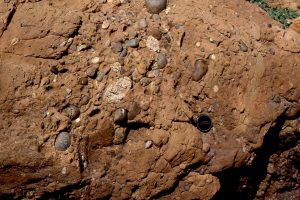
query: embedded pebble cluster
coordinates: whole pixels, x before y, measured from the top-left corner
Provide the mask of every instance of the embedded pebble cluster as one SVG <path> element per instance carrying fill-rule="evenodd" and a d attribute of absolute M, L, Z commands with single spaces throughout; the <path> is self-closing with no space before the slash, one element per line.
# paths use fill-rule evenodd
<path fill-rule="evenodd" d="M 94 83 L 101 84 L 104 79 L 110 79 L 105 86 L 103 91 L 99 97 L 99 101 L 117 105 L 123 101 L 137 82 L 144 88 L 151 88 L 154 94 L 158 94 L 160 90 L 161 78 L 165 70 L 170 64 L 171 60 L 165 47 L 161 45 L 161 41 L 165 38 L 168 43 L 172 42 L 169 31 L 170 28 L 163 23 L 160 15 L 163 10 L 167 9 L 167 0 L 145 0 L 145 6 L 147 10 L 151 15 L 150 19 L 143 16 L 137 21 L 137 26 L 132 29 L 126 25 L 122 28 L 122 33 L 118 37 L 107 40 L 104 45 L 112 53 L 112 57 L 117 56 L 119 61 L 112 61 L 106 68 L 100 67 L 103 63 L 107 63 L 106 59 L 98 55 L 93 56 L 89 58 L 87 67 L 84 74 L 80 74 L 77 78 L 77 83 L 83 87 L 91 87 Z M 136 118 L 146 106 L 142 107 L 135 102 L 128 109 L 124 108 L 116 108 L 112 115 L 112 120 L 115 125 L 113 144 L 121 144 L 125 138 L 127 121 Z M 68 105 L 63 108 L 64 112 L 69 119 L 77 123 L 81 121 L 81 107 L 89 105 L 94 102 L 89 95 L 83 95 L 78 105 Z M 203 79 L 208 70 L 208 66 L 207 61 L 200 59 L 195 60 L 194 69 L 192 72 L 192 80 L 197 82 Z M 114 19 L 110 16 L 106 16 L 101 24 L 102 31 L 109 32 L 113 30 Z M 84 53 L 89 51 L 90 45 L 79 43 L 74 49 L 78 52 Z M 66 140 L 67 134 L 63 132 L 58 135 L 55 145 L 62 145 L 60 139 Z M 101 109 L 94 105 L 96 109 L 89 109 L 89 115 L 90 117 L 101 113 Z M 57 75 L 64 70 L 54 65 L 49 69 L 53 74 Z M 141 51 L 145 48 L 150 52 L 149 57 L 141 57 Z M 146 149 L 151 147 L 153 141 L 148 141 L 144 144 Z M 72 89 L 68 89 L 68 97 L 72 96 Z M 101 4 L 111 3 L 114 1 L 100 1 Z M 120 22 L 124 16 L 120 15 L 117 21 Z M 65 60 L 61 59 L 60 63 L 65 66 Z M 127 66 L 133 67 L 134 70 L 127 69 Z M 128 1 L 122 1 L 125 5 Z M 245 46 L 241 43 L 241 49 Z M 65 148 L 55 148 L 61 150 Z"/>

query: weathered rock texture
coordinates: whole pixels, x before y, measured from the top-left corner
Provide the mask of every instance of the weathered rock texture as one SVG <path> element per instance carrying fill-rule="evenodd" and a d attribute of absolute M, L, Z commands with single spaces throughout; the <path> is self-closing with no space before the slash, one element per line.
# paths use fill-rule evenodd
<path fill-rule="evenodd" d="M 161 12 L 159 17 L 148 13 L 142 0 L 123 1 L 112 0 L 105 3 L 94 0 L 12 1 L 0 4 L 0 198 L 14 198 L 43 199 L 54 198 L 97 199 L 101 198 L 124 199 L 210 199 L 221 192 L 231 180 L 223 181 L 223 174 L 230 170 L 253 166 L 261 156 L 269 135 L 288 133 L 288 138 L 294 138 L 292 147 L 287 149 L 281 154 L 274 150 L 274 155 L 263 157 L 275 171 L 285 169 L 281 162 L 292 151 L 299 161 L 300 65 L 300 35 L 291 29 L 283 29 L 258 7 L 246 1 L 234 0 L 199 1 L 183 0 L 170 0 L 167 9 Z M 195 127 L 193 120 L 199 113 L 208 113 L 214 122 L 211 132 L 203 134 Z M 262 173 L 259 187 L 251 191 L 257 198 L 278 191 L 276 179 L 269 188 L 264 186 L 270 183 L 267 175 Z M 58 132 L 66 131 L 71 134 L 71 146 L 65 151 L 56 151 L 54 145 Z M 128 48 L 126 54 L 113 53 L 110 45 L 119 42 L 123 43 L 134 38 L 139 39 L 139 48 Z M 194 62 L 198 59 L 207 60 L 208 70 L 199 82 L 193 81 Z M 113 123 L 113 112 L 118 108 L 128 109 L 129 121 L 121 126 Z M 71 120 L 64 111 L 70 104 L 80 108 L 80 116 Z M 155 61 L 159 52 L 166 54 L 168 61 L 167 65 L 161 70 Z M 283 195 L 299 194 L 299 185 L 291 180 L 290 193 L 278 194 L 278 200 Z M 90 66 L 97 69 L 97 78 L 88 78 L 85 73 Z M 155 52 L 147 42 L 149 36 L 155 40 Z M 147 28 L 139 26 L 140 19 L 147 19 Z M 247 51 L 240 51 L 241 41 L 248 47 Z M 52 66 L 57 66 L 58 74 L 50 72 Z M 294 167 L 292 173 L 299 174 L 299 168 Z M 251 188 L 251 182 L 246 182 L 244 187 Z M 145 75 L 147 83 L 139 83 Z M 148 141 L 152 141 L 151 146 L 144 147 Z M 282 176 L 290 177 L 283 171 Z"/>

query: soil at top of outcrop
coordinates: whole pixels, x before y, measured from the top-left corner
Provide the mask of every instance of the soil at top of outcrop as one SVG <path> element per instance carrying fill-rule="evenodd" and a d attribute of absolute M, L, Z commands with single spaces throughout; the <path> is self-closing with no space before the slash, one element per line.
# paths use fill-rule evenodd
<path fill-rule="evenodd" d="M 118 199 L 220 199 L 234 195 L 249 198 L 276 198 L 299 197 L 299 141 L 300 123 L 299 119 L 300 103 L 300 35 L 292 29 L 282 29 L 279 23 L 269 18 L 264 11 L 247 1 L 231 0 L 201 1 L 177 0 L 169 1 L 167 8 L 158 15 L 147 12 L 143 1 L 133 0 L 93 0 L 83 1 L 77 0 L 45 1 L 0 1 L 0 198 L 55 199 L 99 199 L 103 198 Z M 201 114 L 210 115 L 214 127 L 207 133 L 200 132 L 193 120 Z M 195 60 L 202 60 L 201 65 L 195 68 Z"/>

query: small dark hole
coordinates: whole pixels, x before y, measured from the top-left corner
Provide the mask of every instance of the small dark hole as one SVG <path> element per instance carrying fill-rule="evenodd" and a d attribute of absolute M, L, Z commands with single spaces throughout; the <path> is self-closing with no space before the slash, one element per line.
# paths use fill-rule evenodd
<path fill-rule="evenodd" d="M 97 108 L 97 109 L 92 110 L 89 115 L 91 117 L 99 113 L 100 111 L 101 110 Z"/>
<path fill-rule="evenodd" d="M 207 115 L 203 115 L 205 114 L 201 115 L 197 118 L 196 125 L 197 123 L 197 128 L 202 132 L 207 133 L 205 132 L 209 132 L 212 127 L 212 122 L 211 118 Z"/>

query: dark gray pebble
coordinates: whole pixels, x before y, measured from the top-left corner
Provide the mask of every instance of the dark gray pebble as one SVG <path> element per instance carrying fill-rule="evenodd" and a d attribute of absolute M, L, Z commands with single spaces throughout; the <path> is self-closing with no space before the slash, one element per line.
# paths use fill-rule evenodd
<path fill-rule="evenodd" d="M 92 67 L 91 67 L 87 69 L 86 72 L 87 76 L 91 78 L 94 78 L 96 76 L 97 70 L 96 68 Z"/>
<path fill-rule="evenodd" d="M 56 150 L 61 151 L 66 151 L 69 147 L 71 144 L 71 137 L 69 133 L 67 132 L 60 132 L 57 136 L 55 142 L 55 144 L 54 145 Z"/>
<path fill-rule="evenodd" d="M 120 57 L 126 57 L 128 52 L 128 51 L 125 47 L 120 54 Z"/>
<path fill-rule="evenodd" d="M 160 53 L 157 58 L 157 65 L 159 68 L 163 68 L 167 65 L 168 61 L 166 55 L 162 53 Z"/>
<path fill-rule="evenodd" d="M 65 111 L 68 117 L 72 120 L 77 118 L 77 116 L 78 118 L 80 114 L 80 110 L 77 106 L 71 105 L 65 109 Z"/>
<path fill-rule="evenodd" d="M 88 78 L 86 77 L 83 77 L 79 78 L 79 84 L 83 85 L 87 85 L 88 83 Z"/>
<path fill-rule="evenodd" d="M 193 81 L 197 81 L 201 80 L 203 76 L 207 73 L 208 69 L 207 63 L 205 61 L 201 60 L 196 60 L 194 65 L 194 69 L 193 73 L 192 78 Z"/>
<path fill-rule="evenodd" d="M 123 50 L 123 46 L 122 46 L 121 42 L 116 42 L 118 43 L 114 43 L 111 48 L 113 53 L 117 54 L 118 53 L 122 51 Z"/>
<path fill-rule="evenodd" d="M 145 0 L 146 7 L 149 13 L 156 14 L 160 13 L 160 12 L 166 8 L 167 4 L 167 0 Z"/>
<path fill-rule="evenodd" d="M 125 43 L 127 47 L 130 47 L 135 48 L 139 46 L 139 39 L 135 38 L 133 39 L 127 40 Z"/>
<path fill-rule="evenodd" d="M 113 119 L 115 124 L 125 124 L 127 122 L 128 116 L 128 112 L 127 110 L 123 108 L 120 108 L 116 110 L 115 111 L 113 115 Z"/>

